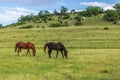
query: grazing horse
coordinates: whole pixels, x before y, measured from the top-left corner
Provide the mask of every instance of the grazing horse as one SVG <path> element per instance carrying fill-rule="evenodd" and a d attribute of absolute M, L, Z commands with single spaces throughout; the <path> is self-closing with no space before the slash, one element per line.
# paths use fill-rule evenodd
<path fill-rule="evenodd" d="M 49 58 L 51 58 L 51 54 L 52 50 L 57 50 L 56 59 L 58 56 L 58 51 L 60 51 L 62 55 L 62 58 L 65 58 L 63 57 L 67 58 L 67 54 L 68 52 L 64 46 L 61 42 L 56 43 L 52 42 L 49 42 L 44 45 L 44 50 L 46 53 L 46 47 L 48 47 L 48 52 Z"/>
<path fill-rule="evenodd" d="M 30 50 L 31 48 L 33 52 L 33 56 L 37 55 L 36 54 L 36 52 L 34 44 L 30 42 L 25 43 L 23 42 L 17 42 L 15 46 L 15 53 L 17 50 L 18 55 L 21 55 L 18 53 L 20 53 L 22 49 L 27 49 L 27 52 L 26 57 L 28 54 L 28 52 L 30 56 Z"/>

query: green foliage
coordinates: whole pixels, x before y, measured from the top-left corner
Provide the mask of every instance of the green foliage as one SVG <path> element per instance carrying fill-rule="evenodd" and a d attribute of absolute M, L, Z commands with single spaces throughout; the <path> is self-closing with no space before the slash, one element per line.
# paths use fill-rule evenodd
<path fill-rule="evenodd" d="M 106 14 L 104 15 L 104 19 L 111 22 L 119 20 L 119 16 L 117 12 L 118 11 L 111 10 L 106 11 Z"/>
<path fill-rule="evenodd" d="M 2 26 L 4 25 L 0 24 L 0 28 L 4 27 Z"/>
<path fill-rule="evenodd" d="M 69 19 L 70 17 L 70 15 L 68 14 L 66 14 L 62 16 L 62 19 Z"/>
<path fill-rule="evenodd" d="M 89 6 L 86 8 L 86 12 L 87 16 L 95 16 L 101 13 L 103 13 L 103 9 L 102 8 L 97 6 L 93 7 L 94 6 Z"/>
<path fill-rule="evenodd" d="M 68 10 L 66 7 L 62 6 L 61 7 L 61 12 L 60 10 L 61 14 L 63 14 L 67 13 L 67 9 Z"/>
<path fill-rule="evenodd" d="M 109 28 L 108 27 L 104 27 L 104 30 L 108 30 Z"/>
<path fill-rule="evenodd" d="M 54 15 L 58 15 L 59 13 L 56 9 L 53 11 Z"/>
<path fill-rule="evenodd" d="M 72 12 L 67 12 L 68 9 L 66 7 L 62 6 L 60 11 L 54 10 L 53 14 L 52 12 L 51 14 L 50 12 L 46 10 L 41 10 L 37 15 L 29 14 L 31 15 L 22 16 L 19 18 L 17 23 L 15 23 L 14 27 L 18 26 L 19 27 L 28 25 L 32 25 L 33 27 L 39 25 L 47 27 L 50 26 L 50 27 L 54 26 L 55 28 L 55 26 L 59 27 L 64 26 L 73 26 L 84 25 L 82 24 L 87 25 L 85 24 L 90 25 L 98 25 L 111 24 L 111 22 L 117 25 L 118 24 L 119 24 L 120 17 L 120 13 L 118 9 L 119 5 L 120 4 L 117 4 L 113 7 L 117 10 L 109 10 L 105 12 L 104 12 L 102 8 L 97 6 L 88 6 L 85 11 L 76 12 L 76 10 L 74 9 L 70 11 Z M 84 21 L 83 18 L 83 17 L 85 17 Z M 12 25 L 7 25 L 10 26 L 12 27 Z M 66 22 L 67 20 L 67 24 Z"/>
<path fill-rule="evenodd" d="M 74 20 L 75 18 L 75 23 L 74 24 L 75 26 L 82 25 L 82 17 L 80 16 L 75 16 Z"/>
<path fill-rule="evenodd" d="M 38 14 L 38 17 L 44 19 L 46 19 L 49 15 L 50 17 L 50 12 L 46 10 L 45 11 L 41 10 Z"/>
<path fill-rule="evenodd" d="M 25 26 L 18 28 L 21 29 L 29 29 L 34 27 L 31 25 L 27 25 L 29 26 Z"/>
<path fill-rule="evenodd" d="M 52 23 L 48 26 L 51 27 L 60 27 L 61 25 L 61 23 Z"/>
<path fill-rule="evenodd" d="M 29 14 L 31 15 L 24 16 L 22 15 L 18 20 L 18 22 L 23 22 L 28 21 L 32 21 L 34 17 L 34 14 Z"/>
<path fill-rule="evenodd" d="M 74 25 L 77 26 L 81 25 L 83 24 L 78 21 L 76 21 Z"/>
<path fill-rule="evenodd" d="M 116 3 L 113 7 L 118 11 L 120 11 L 120 3 Z"/>

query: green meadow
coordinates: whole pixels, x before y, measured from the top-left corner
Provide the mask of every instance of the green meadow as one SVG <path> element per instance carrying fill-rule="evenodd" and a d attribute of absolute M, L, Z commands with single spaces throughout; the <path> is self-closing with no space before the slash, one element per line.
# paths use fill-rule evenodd
<path fill-rule="evenodd" d="M 120 80 L 120 65 L 119 67 L 120 61 L 120 26 L 86 26 L 88 25 L 84 26 L 77 26 L 53 28 L 42 28 L 22 29 L 18 29 L 8 28 L 0 29 L 0 80 Z M 59 52 L 59 56 L 56 60 L 56 57 L 55 59 L 56 51 L 53 51 L 52 55 L 52 59 L 50 59 L 49 60 L 47 52 L 46 55 L 43 50 L 43 48 L 44 44 L 49 41 L 53 41 L 56 42 L 60 41 L 64 44 L 68 51 L 68 59 L 62 59 L 62 57 L 60 53 Z M 35 44 L 37 53 L 36 56 L 32 56 L 32 54 L 28 56 L 26 56 L 26 50 L 22 50 L 22 56 L 17 56 L 17 53 L 14 52 L 15 43 L 19 41 L 28 42 L 32 42 Z M 108 27 L 108 29 L 103 29 L 106 27 Z"/>

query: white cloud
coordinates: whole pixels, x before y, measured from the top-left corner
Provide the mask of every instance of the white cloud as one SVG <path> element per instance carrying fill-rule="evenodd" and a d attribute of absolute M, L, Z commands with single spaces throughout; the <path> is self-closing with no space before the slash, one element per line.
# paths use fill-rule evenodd
<path fill-rule="evenodd" d="M 0 7 L 0 24 L 7 25 L 11 23 L 16 22 L 18 18 L 22 15 L 28 15 L 32 13 L 35 14 L 37 14 L 37 11 L 27 9 L 19 7 L 13 8 Z"/>
<path fill-rule="evenodd" d="M 108 4 L 104 2 L 80 2 L 81 5 L 92 6 L 97 6 L 101 7 L 105 10 L 111 9 L 115 9 L 113 7 L 114 4 Z"/>

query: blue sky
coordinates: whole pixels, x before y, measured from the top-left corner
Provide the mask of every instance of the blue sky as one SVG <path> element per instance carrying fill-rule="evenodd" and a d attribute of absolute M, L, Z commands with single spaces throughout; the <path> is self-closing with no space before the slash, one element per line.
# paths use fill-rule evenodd
<path fill-rule="evenodd" d="M 60 11 L 61 6 L 66 6 L 64 7 L 68 8 L 69 11 L 73 9 L 80 11 L 80 10 L 84 10 L 86 7 L 91 6 L 97 6 L 101 7 L 105 10 L 109 9 L 113 9 L 113 5 L 117 4 L 115 3 L 120 3 L 120 0 L 0 0 L 0 24 L 6 25 L 16 22 L 18 18 L 22 15 L 26 15 L 31 14 L 31 13 L 36 14 L 41 10 L 47 10 L 52 12 L 52 11 L 56 9 L 56 10 Z"/>

